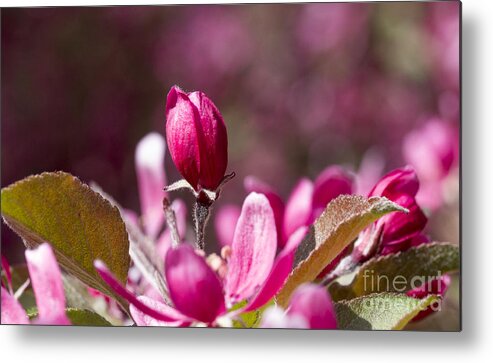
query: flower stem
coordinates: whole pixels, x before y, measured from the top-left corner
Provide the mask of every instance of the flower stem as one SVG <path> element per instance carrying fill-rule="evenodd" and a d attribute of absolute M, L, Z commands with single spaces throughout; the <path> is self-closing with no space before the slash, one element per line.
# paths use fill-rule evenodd
<path fill-rule="evenodd" d="M 205 229 L 210 216 L 210 212 L 213 202 L 205 193 L 200 192 L 197 196 L 196 202 L 194 208 L 194 217 L 196 237 L 196 245 L 199 250 L 204 250 L 205 246 Z"/>

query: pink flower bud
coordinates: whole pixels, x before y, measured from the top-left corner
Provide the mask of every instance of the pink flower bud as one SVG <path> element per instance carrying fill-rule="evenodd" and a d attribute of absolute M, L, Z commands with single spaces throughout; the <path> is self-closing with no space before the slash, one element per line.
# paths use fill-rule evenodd
<path fill-rule="evenodd" d="M 187 94 L 178 87 L 173 86 L 167 96 L 166 115 L 166 133 L 168 146 L 172 159 L 181 175 L 189 182 L 196 191 L 201 189 L 216 190 L 223 178 L 227 167 L 227 133 L 224 121 L 219 111 L 212 101 L 203 92 L 197 91 Z"/>
<path fill-rule="evenodd" d="M 384 196 L 391 200 L 401 194 L 405 194 L 410 196 L 415 197 L 419 187 L 419 182 L 416 174 L 413 168 L 407 165 L 406 167 L 393 170 L 380 179 L 380 180 L 370 192 L 368 196 Z"/>
<path fill-rule="evenodd" d="M 404 140 L 403 149 L 403 154 L 406 161 L 414 167 L 422 183 L 422 187 L 417 196 L 418 201 L 427 208 L 434 210 L 441 206 L 444 201 L 445 183 L 447 178 L 457 167 L 459 156 L 459 139 L 457 131 L 452 124 L 440 119 L 435 118 L 430 120 L 422 127 L 409 133 Z"/>
<path fill-rule="evenodd" d="M 319 217 L 328 205 L 328 203 L 340 195 L 347 194 L 351 194 L 353 189 L 353 177 L 342 167 L 335 165 L 328 167 L 319 174 L 314 183 L 313 199 L 312 206 L 314 219 Z"/>
<path fill-rule="evenodd" d="M 373 196 L 384 196 L 396 203 L 408 209 L 409 213 L 394 212 L 387 215 L 377 221 L 375 230 L 381 233 L 380 249 L 379 253 L 383 255 L 397 252 L 405 250 L 410 247 L 414 239 L 421 235 L 424 228 L 427 222 L 427 218 L 417 203 L 415 197 L 419 188 L 419 182 L 416 173 L 412 167 L 408 166 L 403 168 L 393 170 L 387 174 L 378 182 L 370 193 Z"/>
<path fill-rule="evenodd" d="M 396 212 L 391 213 L 379 219 L 370 227 L 364 230 L 360 235 L 353 250 L 352 255 L 355 260 L 360 261 L 367 259 L 374 253 L 376 245 L 379 248 L 377 252 L 380 256 L 405 250 L 413 246 L 428 242 L 426 238 L 423 234 L 423 230 L 427 223 L 428 219 L 417 203 L 415 197 L 419 188 L 419 182 L 416 173 L 412 167 L 408 166 L 403 168 L 393 170 L 381 178 L 369 194 L 369 196 L 381 196 L 386 197 L 397 204 L 409 210 L 408 213 Z"/>
<path fill-rule="evenodd" d="M 404 194 L 393 200 L 396 203 L 408 209 L 410 213 L 395 212 L 388 214 L 377 221 L 377 226 L 382 226 L 380 247 L 381 249 L 380 254 L 384 255 L 401 251 L 406 250 L 419 240 L 426 242 L 422 237 L 422 232 L 427 223 L 427 218 L 413 197 Z"/>

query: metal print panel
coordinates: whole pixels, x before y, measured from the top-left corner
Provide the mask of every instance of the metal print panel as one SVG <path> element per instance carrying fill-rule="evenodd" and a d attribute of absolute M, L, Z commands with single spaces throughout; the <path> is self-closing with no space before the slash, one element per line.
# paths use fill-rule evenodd
<path fill-rule="evenodd" d="M 97 7 L 1 9 L 1 33 L 1 174 L 2 254 L 1 324 L 253 328 L 460 331 L 460 191 L 460 2 L 417 2 Z"/>

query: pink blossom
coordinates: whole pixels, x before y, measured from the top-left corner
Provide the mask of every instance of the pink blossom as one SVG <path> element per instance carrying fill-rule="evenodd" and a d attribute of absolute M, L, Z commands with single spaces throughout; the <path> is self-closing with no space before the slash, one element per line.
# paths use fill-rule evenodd
<path fill-rule="evenodd" d="M 372 189 L 368 196 L 385 197 L 407 209 L 408 213 L 398 212 L 392 212 L 379 219 L 360 233 L 349 256 L 343 259 L 339 255 L 337 265 L 331 264 L 333 271 L 328 266 L 324 270 L 325 274 L 338 275 L 352 269 L 359 263 L 363 262 L 376 254 L 384 255 L 405 250 L 412 246 L 428 242 L 428 238 L 422 233 L 427 222 L 427 218 L 417 203 L 415 197 L 419 189 L 419 181 L 413 168 L 408 166 L 403 168 L 393 170 L 381 178 Z"/>
<path fill-rule="evenodd" d="M 296 250 L 299 245 L 308 231 L 308 227 L 301 227 L 291 235 L 285 246 L 277 256 L 274 262 L 273 267 L 256 296 L 250 300 L 247 306 L 242 311 L 252 311 L 264 305 L 281 289 L 292 269 Z"/>
<path fill-rule="evenodd" d="M 430 9 L 428 20 L 428 25 L 429 33 L 427 37 L 429 41 L 428 45 L 435 81 L 437 85 L 447 89 L 455 90 L 459 90 L 460 80 L 460 3 L 455 1 L 440 3 L 429 3 Z"/>
<path fill-rule="evenodd" d="M 168 195 L 163 190 L 166 185 L 166 174 L 164 166 L 164 161 L 166 149 L 166 144 L 163 136 L 156 132 L 152 132 L 143 137 L 139 142 L 136 148 L 135 155 L 135 163 L 139 192 L 139 196 L 141 208 L 141 216 L 130 210 L 124 210 L 125 221 L 142 230 L 145 236 L 155 242 L 157 251 L 163 260 L 171 243 L 170 229 L 166 228 L 163 230 L 165 224 L 163 208 L 163 198 Z M 186 217 L 187 209 L 185 203 L 179 199 L 175 199 L 172 204 L 171 207 L 175 213 L 179 235 L 182 239 L 185 235 L 186 231 Z"/>
<path fill-rule="evenodd" d="M 164 138 L 159 134 L 154 132 L 147 135 L 138 143 L 135 154 L 135 162 L 141 207 L 142 221 L 144 229 L 147 235 L 152 238 L 156 238 L 164 222 L 164 217 L 162 204 L 162 200 L 165 195 L 163 189 L 166 184 L 166 177 L 164 167 L 165 145 Z"/>
<path fill-rule="evenodd" d="M 156 304 L 146 299 L 138 298 L 121 285 L 101 261 L 94 262 L 96 269 L 113 290 L 129 301 L 134 306 L 131 310 L 136 322 L 152 322 L 156 320 L 172 323 L 190 324 L 194 322 L 202 322 L 210 325 L 215 323 L 217 319 L 227 314 L 226 309 L 241 301 L 247 300 L 248 304 L 241 310 L 231 315 L 257 309 L 271 300 L 283 285 L 292 268 L 295 250 L 307 232 L 307 228 L 302 228 L 293 233 L 283 249 L 276 258 L 277 241 L 276 228 L 272 209 L 266 196 L 258 193 L 251 193 L 245 200 L 234 234 L 230 257 L 227 262 L 227 274 L 222 282 L 201 255 L 197 254 L 190 245 L 184 244 L 169 250 L 166 256 L 165 274 L 173 307 L 163 304 Z M 143 319 L 142 314 L 150 317 Z M 136 309 L 141 313 L 136 313 Z"/>
<path fill-rule="evenodd" d="M 273 265 L 277 247 L 277 234 L 275 226 L 274 214 L 268 200 L 264 195 L 256 193 L 251 193 L 245 200 L 235 231 L 232 246 L 231 256 L 228 262 L 228 274 L 226 279 L 225 290 L 227 298 L 234 303 L 245 299 L 253 295 L 253 294 L 266 279 Z"/>
<path fill-rule="evenodd" d="M 253 177 L 247 177 L 244 182 L 246 191 L 256 191 L 266 194 L 273 209 L 275 214 L 276 226 L 278 233 L 278 239 L 279 247 L 283 247 L 292 233 L 300 227 L 312 224 L 320 215 L 331 200 L 342 194 L 351 194 L 353 186 L 353 177 L 345 170 L 341 167 L 337 166 L 329 166 L 319 174 L 314 183 L 307 178 L 300 179 L 292 191 L 285 206 L 281 197 L 269 186 Z M 280 230 L 282 234 L 279 235 Z"/>
<path fill-rule="evenodd" d="M 402 194 L 408 195 L 412 197 L 416 196 L 419 186 L 419 182 L 416 173 L 412 167 L 403 167 L 405 168 L 396 169 L 383 176 L 375 185 L 370 192 L 368 196 L 375 196 L 386 197 L 391 200 L 396 197 Z"/>
<path fill-rule="evenodd" d="M 381 230 L 380 249 L 380 254 L 384 255 L 408 249 L 416 238 L 422 235 L 422 232 L 427 223 L 427 218 L 419 207 L 414 198 L 405 194 L 399 196 L 392 199 L 393 201 L 403 207 L 407 208 L 409 212 L 405 213 L 394 212 L 383 217 L 378 220 L 376 230 Z"/>
<path fill-rule="evenodd" d="M 422 232 L 427 222 L 427 218 L 417 203 L 415 197 L 419 189 L 419 183 L 417 175 L 412 167 L 407 166 L 400 169 L 396 169 L 383 176 L 370 192 L 369 197 L 374 196 L 385 197 L 408 209 L 409 213 L 395 212 L 391 213 L 377 220 L 372 227 L 366 229 L 360 236 L 360 242 L 356 242 L 355 249 L 359 252 L 365 254 L 367 253 L 362 251 L 363 246 L 368 247 L 367 244 L 375 242 L 374 239 L 378 239 L 378 253 L 383 255 L 400 251 L 405 250 L 410 247 L 412 242 L 418 237 L 422 235 Z M 365 243 L 361 243 L 364 239 Z"/>
<path fill-rule="evenodd" d="M 214 104 L 203 92 L 197 91 L 190 93 L 186 93 L 176 86 L 173 86 L 168 94 L 166 108 L 166 133 L 169 150 L 174 163 L 181 174 L 197 192 L 202 188 L 214 191 L 218 188 L 224 176 L 228 160 L 227 150 L 228 146 L 226 126 L 220 112 Z"/>
<path fill-rule="evenodd" d="M 274 188 L 253 176 L 249 176 L 245 178 L 244 183 L 245 190 L 249 193 L 254 192 L 264 194 L 267 198 L 274 213 L 275 223 L 277 234 L 278 244 L 281 248 L 284 244 L 282 232 L 283 230 L 283 221 L 285 210 L 285 205 L 282 199 L 274 189 Z"/>
<path fill-rule="evenodd" d="M 354 245 L 352 253 L 345 259 L 341 260 L 336 268 L 337 272 L 342 271 L 349 266 L 351 268 L 375 255 L 384 255 L 404 251 L 411 247 L 417 246 L 429 242 L 429 238 L 423 234 L 423 230 L 428 220 L 416 201 L 415 197 L 419 191 L 419 182 L 416 173 L 411 166 L 393 170 L 382 177 L 369 193 L 369 197 L 374 196 L 385 197 L 407 209 L 409 213 L 396 212 L 390 213 L 379 219 L 372 225 L 361 232 Z M 434 280 L 431 284 L 409 291 L 408 296 L 422 298 L 430 294 L 437 294 L 442 295 L 446 292 L 449 282 L 449 276 L 444 276 Z M 418 320 L 429 314 L 434 310 L 428 309 L 417 316 Z"/>
<path fill-rule="evenodd" d="M 312 201 L 314 193 L 314 186 L 312 181 L 307 178 L 301 178 L 293 189 L 286 204 L 283 223 L 283 239 L 285 240 L 289 236 L 297 229 L 302 226 L 306 226 L 311 224 L 313 216 L 312 209 Z"/>
<path fill-rule="evenodd" d="M 159 320 L 148 315 L 144 313 L 133 305 L 130 305 L 130 312 L 132 317 L 137 325 L 138 326 L 169 326 L 173 327 L 184 326 L 188 325 L 186 322 L 180 321 L 181 315 L 176 316 L 177 320 L 175 321 L 167 321 Z M 167 305 L 157 299 L 152 298 L 148 296 L 142 295 L 137 298 L 141 303 L 162 314 L 166 314 L 169 310 Z"/>
<path fill-rule="evenodd" d="M 156 252 L 163 261 L 171 244 L 171 233 L 169 228 L 164 228 L 165 224 L 163 208 L 163 198 L 168 195 L 163 190 L 166 185 L 166 175 L 164 165 L 164 161 L 166 149 L 166 144 L 163 136 L 155 131 L 144 136 L 139 142 L 135 151 L 135 164 L 141 210 L 141 216 L 131 210 L 123 209 L 122 213 L 125 223 L 143 234 L 142 238 L 148 238 L 151 243 L 155 245 Z M 186 231 L 186 205 L 182 200 L 177 199 L 172 202 L 171 207 L 175 213 L 179 237 L 184 238 Z M 142 275 L 138 265 L 131 266 L 131 272 L 128 283 L 152 294 L 148 281 L 140 279 Z M 104 300 L 109 304 L 109 308 L 114 312 L 118 311 L 116 302 L 104 295 Z"/>
<path fill-rule="evenodd" d="M 403 154 L 406 161 L 414 167 L 420 179 L 422 186 L 417 196 L 418 201 L 424 206 L 431 209 L 437 209 L 443 202 L 445 189 L 444 189 L 447 176 L 457 167 L 459 155 L 459 139 L 457 131 L 451 124 L 443 120 L 437 118 L 433 118 L 428 121 L 419 129 L 410 132 L 404 140 L 403 149 Z"/>
<path fill-rule="evenodd" d="M 312 209 L 313 219 L 318 218 L 325 209 L 328 203 L 333 199 L 340 195 L 347 194 L 351 194 L 353 189 L 353 177 L 342 167 L 336 165 L 334 166 L 329 166 L 320 173 L 315 180 L 314 185 L 314 190 L 312 198 Z"/>
<path fill-rule="evenodd" d="M 199 321 L 207 323 L 211 323 L 225 311 L 225 305 L 221 282 L 218 277 L 207 264 L 204 258 L 196 254 L 191 245 L 183 244 L 176 249 L 172 249 L 167 253 L 165 267 L 165 273 L 171 298 L 174 304 L 176 309 L 185 315 Z"/>
<path fill-rule="evenodd" d="M 163 229 L 164 225 L 163 200 L 167 195 L 163 190 L 166 185 L 166 175 L 164 165 L 164 160 L 166 147 L 164 138 L 158 133 L 152 132 L 143 137 L 138 144 L 135 153 L 135 165 L 139 190 L 139 196 L 141 208 L 141 216 L 131 210 L 125 209 L 123 214 L 125 221 L 142 230 L 145 235 L 158 244 L 158 249 L 166 249 L 162 244 L 168 244 L 170 238 L 168 229 Z M 179 234 L 182 238 L 185 234 L 186 228 L 186 205 L 181 199 L 175 199 L 171 206 L 176 215 Z"/>
<path fill-rule="evenodd" d="M 65 311 L 66 304 L 61 272 L 50 244 L 45 243 L 33 250 L 26 250 L 25 254 L 32 286 L 35 296 L 38 313 L 38 317 L 34 323 L 40 325 L 71 325 L 67 317 Z M 1 320 L 2 324 L 29 324 L 29 320 L 26 313 L 23 308 L 13 295 L 2 286 L 1 289 Z"/>
<path fill-rule="evenodd" d="M 337 322 L 332 301 L 326 289 L 322 286 L 314 284 L 302 284 L 293 292 L 286 312 L 277 307 L 271 307 L 264 312 L 263 320 L 261 324 L 262 328 L 293 328 L 316 329 L 337 329 Z"/>
<path fill-rule="evenodd" d="M 122 209 L 122 215 L 126 223 L 130 228 L 135 229 L 135 233 L 142 233 L 141 237 L 131 234 L 130 238 L 146 238 L 155 248 L 155 252 L 163 262 L 171 243 L 171 232 L 169 228 L 164 228 L 165 224 L 163 208 L 163 199 L 168 194 L 162 190 L 166 185 L 166 175 L 164 165 L 164 161 L 166 149 L 166 143 L 163 136 L 155 131 L 144 136 L 139 142 L 135 151 L 135 164 L 141 210 L 140 217 L 136 212 L 126 209 Z M 129 287 L 135 290 L 144 291 L 146 295 L 151 296 L 159 295 L 147 275 L 143 273 L 139 264 L 134 264 L 130 269 L 127 283 Z M 187 209 L 185 203 L 179 199 L 175 199 L 171 205 L 176 217 L 176 223 L 179 237 L 183 239 L 186 233 L 186 219 Z M 96 290 L 90 289 L 91 294 L 102 297 L 108 305 L 108 310 L 115 316 L 121 315 L 121 311 L 114 300 Z M 148 279 L 141 279 L 142 275 Z"/>

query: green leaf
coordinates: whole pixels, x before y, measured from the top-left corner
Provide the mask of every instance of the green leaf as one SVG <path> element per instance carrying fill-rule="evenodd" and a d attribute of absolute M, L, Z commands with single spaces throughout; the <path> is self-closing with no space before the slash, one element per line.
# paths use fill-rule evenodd
<path fill-rule="evenodd" d="M 322 214 L 311 227 L 309 232 L 296 251 L 294 267 L 284 286 L 276 297 L 277 301 L 281 306 L 286 307 L 291 294 L 300 284 L 313 281 L 322 270 L 348 245 L 354 240 L 363 229 L 385 214 L 397 211 L 407 212 L 407 210 L 383 197 L 372 197 L 368 199 L 361 196 L 351 195 L 342 195 L 331 201 Z"/>
<path fill-rule="evenodd" d="M 422 299 L 417 299 L 409 297 L 404 294 L 388 293 L 381 293 L 357 298 L 350 300 L 346 300 L 335 303 L 335 307 L 339 329 L 354 330 L 401 330 L 421 311 L 426 309 L 440 299 L 436 295 L 431 295 Z"/>
<path fill-rule="evenodd" d="M 67 316 L 73 325 L 82 326 L 112 326 L 109 322 L 95 312 L 89 310 L 73 308 L 68 308 L 64 311 L 66 311 Z M 30 320 L 36 319 L 38 314 L 37 309 L 27 313 Z"/>
<path fill-rule="evenodd" d="M 73 325 L 86 326 L 113 326 L 109 322 L 102 317 L 96 313 L 89 310 L 71 308 L 66 309 L 67 317 L 69 318 Z"/>
<path fill-rule="evenodd" d="M 124 307 L 129 306 L 126 302 L 113 294 L 92 266 L 95 259 L 101 259 L 110 269 L 123 285 L 126 281 L 129 265 L 129 243 L 125 226 L 118 210 L 102 197 L 72 175 L 62 172 L 56 172 L 31 176 L 2 189 L 1 194 L 1 212 L 6 224 L 20 236 L 28 248 L 34 248 L 47 241 L 53 248 L 59 264 L 67 271 L 88 285 L 116 299 Z"/>
<path fill-rule="evenodd" d="M 382 292 L 404 292 L 417 287 L 424 283 L 428 283 L 434 278 L 449 272 L 458 271 L 460 264 L 459 247 L 448 243 L 439 243 L 435 242 L 411 248 L 405 251 L 371 259 L 361 266 L 351 283 L 345 286 L 335 282 L 329 286 L 329 291 L 334 301 L 346 299 Z"/>

